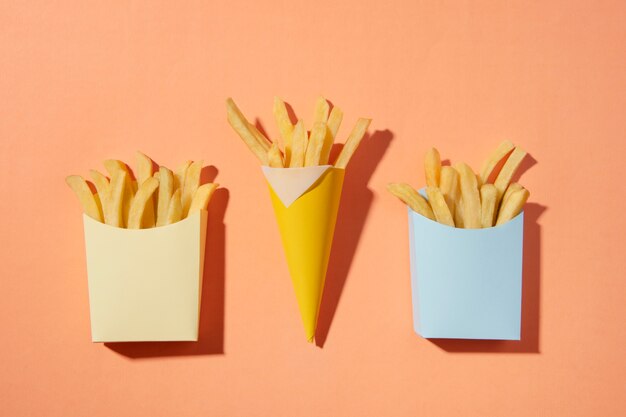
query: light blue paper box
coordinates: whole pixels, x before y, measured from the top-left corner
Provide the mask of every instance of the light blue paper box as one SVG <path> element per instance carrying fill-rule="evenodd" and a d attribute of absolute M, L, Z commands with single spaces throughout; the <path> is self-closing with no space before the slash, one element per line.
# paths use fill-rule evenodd
<path fill-rule="evenodd" d="M 418 214 L 408 208 L 409 225 L 411 276 L 414 328 L 417 333 L 425 338 L 482 339 L 520 340 L 523 236 L 523 212 L 504 225 L 483 229 L 461 229 L 443 225 Z"/>

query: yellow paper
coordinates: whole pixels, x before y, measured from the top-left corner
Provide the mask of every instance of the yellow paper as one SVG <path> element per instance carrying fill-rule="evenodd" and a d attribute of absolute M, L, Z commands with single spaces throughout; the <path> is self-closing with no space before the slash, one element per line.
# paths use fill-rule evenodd
<path fill-rule="evenodd" d="M 290 180 L 282 182 L 275 179 L 269 184 L 271 198 L 278 224 L 286 257 L 304 327 L 307 340 L 311 342 L 314 338 L 332 242 L 344 176 L 344 169 L 328 167 L 309 188 L 287 207 L 282 201 L 275 189 L 290 184 Z M 291 168 L 276 168 L 289 177 Z"/>
<path fill-rule="evenodd" d="M 84 224 L 89 290 L 92 342 L 144 341 L 197 341 L 198 335 L 199 313 L 205 246 L 207 211 L 200 211 L 181 221 L 170 225 L 147 229 L 131 230 L 105 225 L 84 215 Z"/>

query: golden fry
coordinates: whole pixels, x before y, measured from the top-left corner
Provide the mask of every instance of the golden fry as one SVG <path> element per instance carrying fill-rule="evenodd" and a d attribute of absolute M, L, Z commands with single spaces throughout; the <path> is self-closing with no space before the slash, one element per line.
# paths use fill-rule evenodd
<path fill-rule="evenodd" d="M 481 204 L 476 175 L 468 165 L 464 163 L 461 163 L 456 166 L 456 169 L 459 173 L 460 186 L 463 203 L 463 222 L 464 228 L 481 228 Z"/>
<path fill-rule="evenodd" d="M 316 102 L 313 121 L 314 126 L 317 123 L 322 122 L 326 123 L 328 119 L 329 113 L 329 105 L 327 101 L 324 97 L 320 96 Z"/>
<path fill-rule="evenodd" d="M 183 211 L 182 210 L 181 193 L 182 195 L 181 189 L 177 189 L 172 196 L 169 204 L 167 216 L 166 221 L 166 225 L 175 223 L 181 220 Z"/>
<path fill-rule="evenodd" d="M 109 192 L 109 182 L 108 178 L 97 170 L 90 170 L 90 176 L 94 184 L 103 208 L 103 212 L 106 204 L 106 199 Z"/>
<path fill-rule="evenodd" d="M 371 119 L 360 118 L 355 125 L 344 145 L 344 146 L 336 160 L 334 166 L 337 168 L 345 169 L 349 161 L 359 145 L 365 134 L 371 122 Z"/>
<path fill-rule="evenodd" d="M 303 167 L 304 165 L 305 152 L 307 147 L 307 133 L 302 120 L 299 120 L 296 125 L 293 132 L 292 139 L 292 151 L 290 163 L 289 167 Z"/>
<path fill-rule="evenodd" d="M 174 191 L 177 189 L 184 189 L 184 184 L 187 172 L 188 169 L 192 162 L 193 161 L 187 161 L 182 165 L 175 171 L 174 178 Z"/>
<path fill-rule="evenodd" d="M 430 205 L 434 214 L 436 221 L 442 224 L 453 227 L 455 226 L 452 215 L 445 201 L 444 196 L 439 188 L 435 187 L 427 187 L 426 191 Z"/>
<path fill-rule="evenodd" d="M 505 204 L 503 204 L 499 212 L 496 224 L 496 226 L 503 224 L 517 216 L 522 210 L 524 205 L 527 200 L 529 196 L 529 192 L 525 189 L 521 189 L 512 193 L 507 200 Z"/>
<path fill-rule="evenodd" d="M 123 207 L 128 181 L 128 174 L 122 170 L 118 170 L 112 173 L 109 189 L 106 200 L 107 204 L 104 208 L 104 216 L 106 224 L 116 227 L 125 227 L 123 212 Z"/>
<path fill-rule="evenodd" d="M 455 211 L 454 218 L 455 226 L 458 228 L 464 228 L 463 209 L 463 201 L 460 192 L 455 201 Z"/>
<path fill-rule="evenodd" d="M 313 126 L 308 143 L 305 156 L 305 166 L 315 166 L 320 165 L 321 154 L 325 145 L 325 140 L 327 136 L 327 127 L 326 122 L 320 121 L 322 122 L 316 122 Z"/>
<path fill-rule="evenodd" d="M 236 105 L 232 98 L 228 98 L 226 102 L 227 108 L 227 117 L 228 121 L 231 126 L 249 148 L 257 157 L 263 165 L 267 165 L 267 151 L 262 144 L 257 138 L 251 129 L 249 123 Z"/>
<path fill-rule="evenodd" d="M 441 163 L 439 151 L 433 147 L 428 150 L 425 156 L 424 163 L 426 182 L 427 186 L 434 187 L 439 187 L 440 181 Z"/>
<path fill-rule="evenodd" d="M 161 165 L 159 172 L 155 173 L 155 178 L 157 173 L 159 174 L 158 205 L 157 203 L 157 220 L 156 225 L 161 226 L 167 224 L 167 218 L 169 206 L 175 188 L 174 181 L 174 176 L 171 170 Z"/>
<path fill-rule="evenodd" d="M 414 211 L 434 221 L 435 220 L 435 216 L 427 200 L 423 197 L 408 184 L 396 183 L 387 184 L 387 190 L 406 204 Z"/>
<path fill-rule="evenodd" d="M 504 205 L 506 201 L 510 196 L 513 192 L 520 190 L 524 188 L 521 184 L 517 183 L 511 183 L 507 188 L 504 194 L 500 203 L 500 206 Z"/>
<path fill-rule="evenodd" d="M 122 225 L 119 227 L 125 227 L 127 223 L 129 210 L 137 187 L 132 180 L 129 170 L 124 162 L 117 160 L 109 159 L 111 160 L 105 160 L 103 164 L 111 177 L 112 179 L 116 172 L 122 172 L 126 173 L 125 178 L 122 206 Z"/>
<path fill-rule="evenodd" d="M 153 175 L 153 163 L 150 158 L 141 152 L 137 152 L 136 156 L 137 166 L 136 175 L 138 184 L 140 185 Z M 156 220 L 155 208 L 154 207 L 155 203 L 154 198 L 147 201 L 144 211 L 142 228 L 150 228 L 155 226 Z"/>
<path fill-rule="evenodd" d="M 153 194 L 159 185 L 159 180 L 153 177 L 150 177 L 142 183 L 133 199 L 129 214 L 127 228 L 130 229 L 140 229 L 141 227 L 146 207 L 149 201 L 152 201 Z"/>
<path fill-rule="evenodd" d="M 193 197 L 189 210 L 189 214 L 194 212 L 203 210 L 207 210 L 209 202 L 214 192 L 218 187 L 219 185 L 215 183 L 207 183 L 198 187 Z"/>
<path fill-rule="evenodd" d="M 283 160 L 280 149 L 276 143 L 273 143 L 269 151 L 268 152 L 268 163 L 270 167 L 277 168 L 283 168 L 284 166 Z"/>
<path fill-rule="evenodd" d="M 456 203 L 457 198 L 459 194 L 458 173 L 453 167 L 448 166 L 444 166 L 441 168 L 440 181 L 440 188 L 443 195 L 445 199 L 447 205 L 453 217 L 455 217 Z"/>
<path fill-rule="evenodd" d="M 505 163 L 502 169 L 498 175 L 494 183 L 496 187 L 497 191 L 497 199 L 498 203 L 501 201 L 502 197 L 510 182 L 517 169 L 518 169 L 527 153 L 519 147 L 516 147 L 511 154 Z"/>
<path fill-rule="evenodd" d="M 480 189 L 481 205 L 481 228 L 487 228 L 492 227 L 494 223 L 496 211 L 496 204 L 497 192 L 495 186 L 492 184 L 483 184 Z"/>
<path fill-rule="evenodd" d="M 284 157 L 284 166 L 289 166 L 291 154 L 292 142 L 292 137 L 294 126 L 291 122 L 285 103 L 279 98 L 275 96 L 273 111 L 275 120 L 281 136 L 282 137 Z"/>
<path fill-rule="evenodd" d="M 484 163 L 481 169 L 479 179 L 481 184 L 484 184 L 488 182 L 488 180 L 497 164 L 514 149 L 515 145 L 511 142 L 507 140 L 505 140 L 497 147 Z"/>
<path fill-rule="evenodd" d="M 189 210 L 192 198 L 200 184 L 200 179 L 202 167 L 202 161 L 196 161 L 191 164 L 187 170 L 185 180 L 184 186 L 182 191 L 181 200 L 183 211 L 182 217 L 185 218 Z"/>
<path fill-rule="evenodd" d="M 250 123 L 249 124 L 249 128 L 257 140 L 261 145 L 266 152 L 270 149 L 272 143 L 254 124 Z"/>
<path fill-rule="evenodd" d="M 83 208 L 84 213 L 96 220 L 102 222 L 103 220 L 102 208 L 98 196 L 94 195 L 86 181 L 81 177 L 77 175 L 71 175 L 66 178 L 66 182 L 78 198 Z"/>
<path fill-rule="evenodd" d="M 339 107 L 335 106 L 330 113 L 328 120 L 328 127 L 332 136 L 333 140 L 335 139 L 343 118 L 343 111 Z"/>

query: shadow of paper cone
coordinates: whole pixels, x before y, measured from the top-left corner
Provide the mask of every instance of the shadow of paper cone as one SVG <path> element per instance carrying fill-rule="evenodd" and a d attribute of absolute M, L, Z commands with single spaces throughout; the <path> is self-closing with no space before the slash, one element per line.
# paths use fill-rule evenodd
<path fill-rule="evenodd" d="M 306 335 L 307 341 L 313 341 L 332 243 L 344 176 L 344 170 L 327 166 L 322 167 L 290 168 L 275 168 L 262 167 L 269 184 L 270 193 L 287 261 Z"/>

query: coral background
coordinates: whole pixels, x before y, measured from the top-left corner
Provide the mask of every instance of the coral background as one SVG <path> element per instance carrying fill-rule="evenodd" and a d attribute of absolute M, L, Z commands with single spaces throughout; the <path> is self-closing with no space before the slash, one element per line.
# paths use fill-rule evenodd
<path fill-rule="evenodd" d="M 0 414 L 60 416 L 385 416 L 626 416 L 625 301 L 626 286 L 624 168 L 626 125 L 626 3 L 622 1 L 413 1 L 219 1 L 133 1 L 71 2 L 3 1 L 0 5 L 0 232 Z M 187 159 L 203 159 L 209 166 L 203 175 L 224 185 L 212 204 L 199 343 L 91 344 L 81 207 L 63 181 L 66 174 L 84 174 L 111 156 L 131 162 L 137 149 L 171 167 Z M 525 231 L 523 341 L 424 341 L 412 331 L 406 211 L 385 189 L 387 182 L 402 181 L 423 185 L 422 155 L 435 144 L 444 158 L 478 165 L 506 137 L 531 152 L 520 181 L 531 190 Z M 374 118 L 369 133 L 348 169 L 316 344 L 305 341 L 268 194 L 258 163 L 226 123 L 224 99 L 230 96 L 272 136 L 277 134 L 271 113 L 273 95 L 284 97 L 301 117 L 310 121 L 315 98 L 322 93 L 345 111 L 342 139 L 359 115 Z"/>

